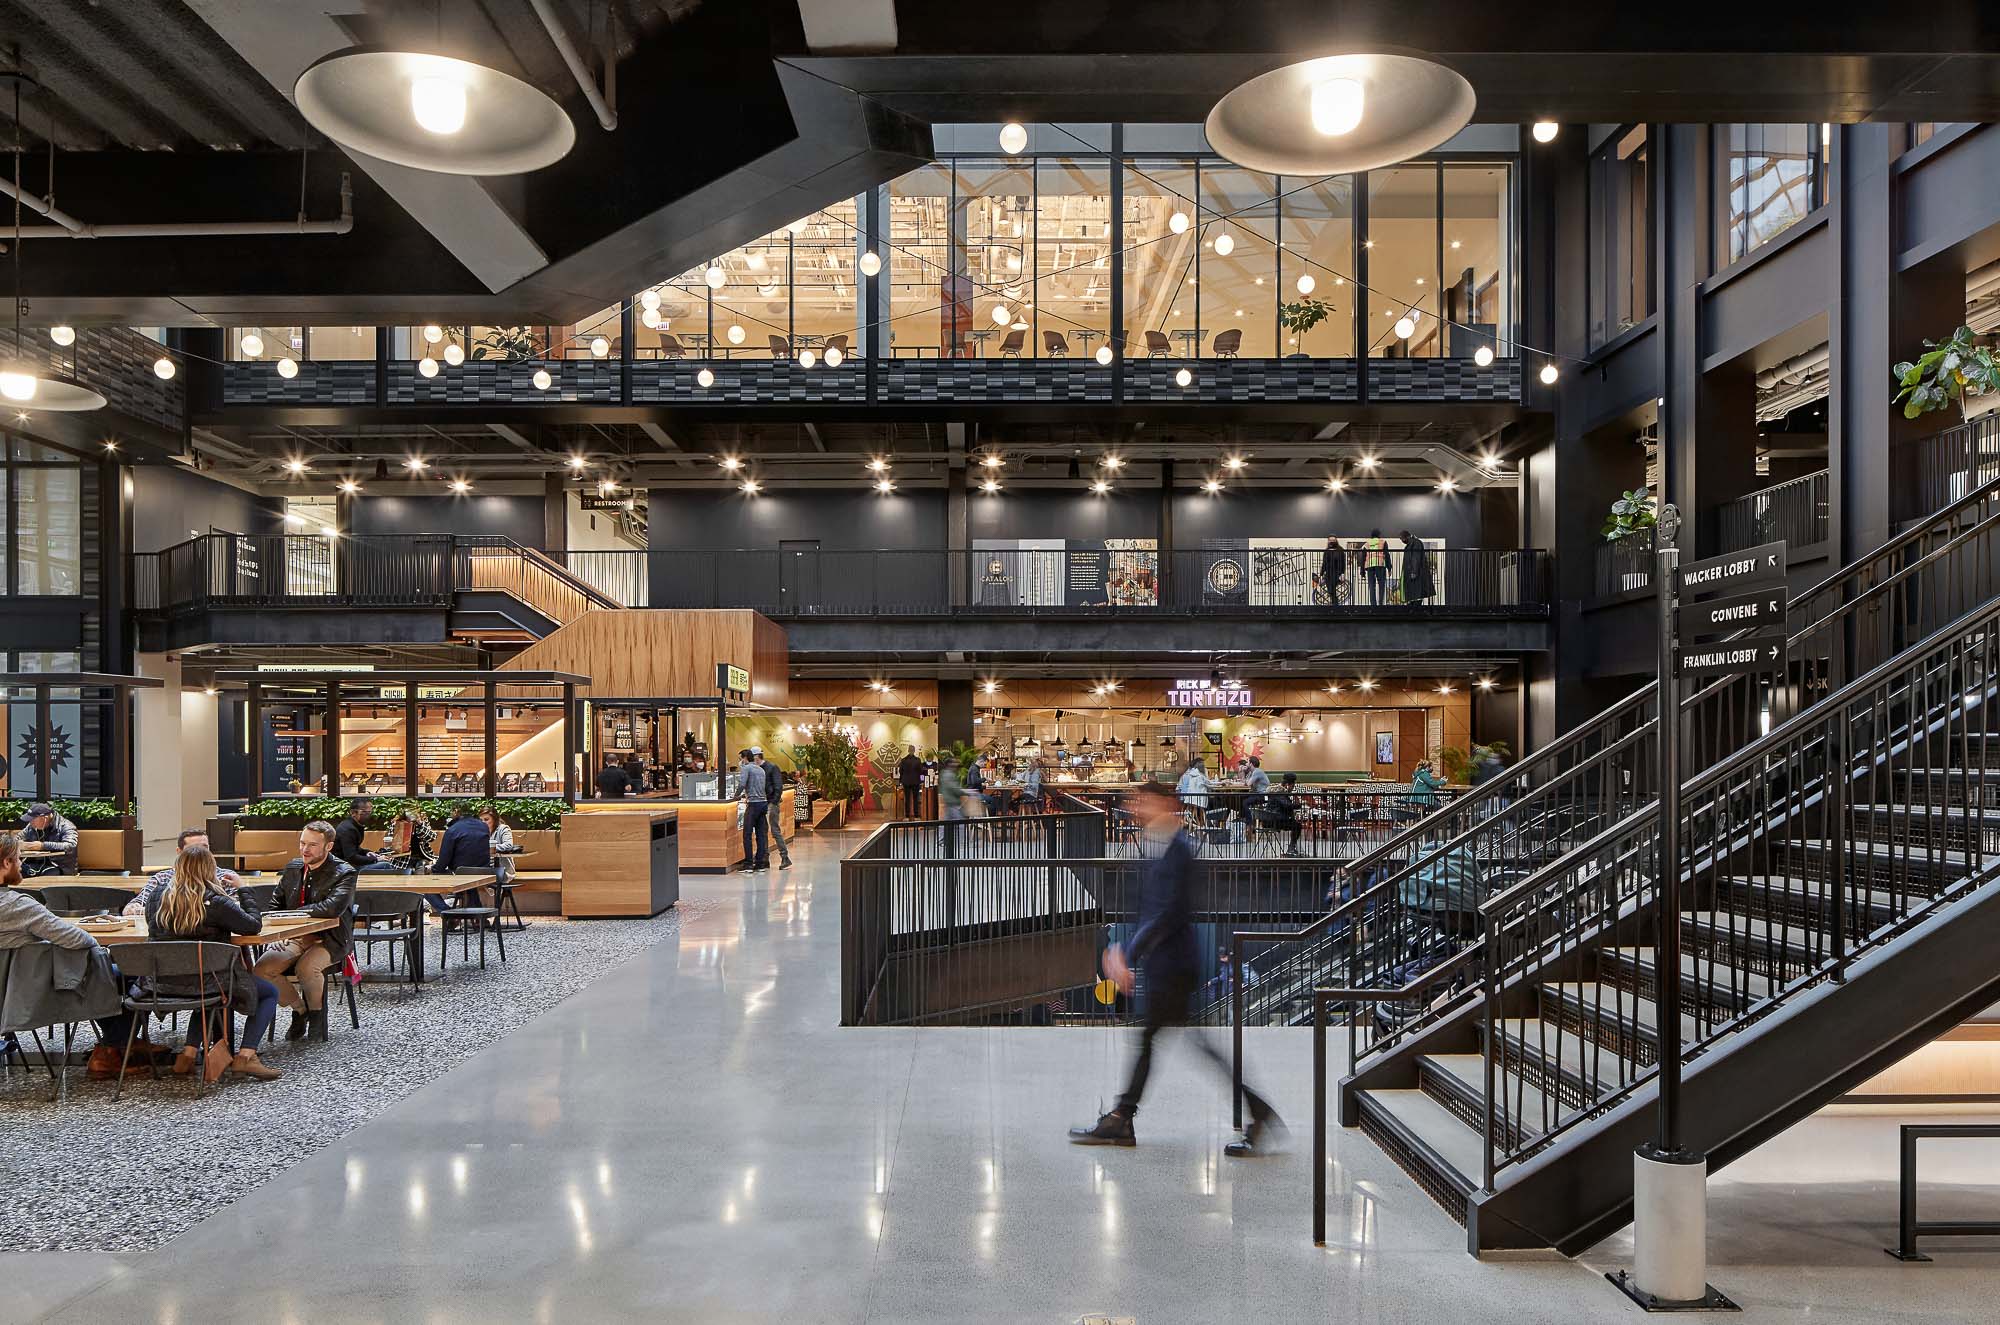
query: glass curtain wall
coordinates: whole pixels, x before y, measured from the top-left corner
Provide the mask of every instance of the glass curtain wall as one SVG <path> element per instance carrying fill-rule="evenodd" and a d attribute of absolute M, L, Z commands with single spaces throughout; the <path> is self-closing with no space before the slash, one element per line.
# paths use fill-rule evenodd
<path fill-rule="evenodd" d="M 1108 163 L 1102 158 L 1045 157 L 1035 162 L 1033 353 L 1048 357 L 1090 357 L 1109 340 L 1111 285 L 1115 270 L 1112 251 L 1111 187 Z"/>
<path fill-rule="evenodd" d="M 1232 165 L 1205 165 L 1199 176 L 1202 234 L 1199 262 L 1198 302 L 1201 322 L 1210 331 L 1201 339 L 1202 353 L 1217 357 L 1277 357 L 1279 344 L 1278 303 L 1274 266 L 1279 215 L 1278 178 Z"/>
<path fill-rule="evenodd" d="M 1814 211 L 1824 200 L 1827 139 L 1820 126 L 1809 124 L 1731 124 L 1718 127 L 1723 149 L 1718 155 L 1724 243 L 1718 247 L 1726 263 L 1735 261 L 1778 236 Z"/>
<path fill-rule="evenodd" d="M 47 595 L 76 596 L 85 593 L 82 532 L 84 499 L 84 476 L 81 466 L 70 456 L 19 437 L 11 441 L 0 510 L 6 511 L 5 526 L 11 534 L 6 587 L 9 595 Z"/>
<path fill-rule="evenodd" d="M 1440 323 L 1443 261 L 1439 221 L 1441 195 L 1439 166 L 1426 163 L 1373 171 L 1368 174 L 1368 217 L 1370 325 L 1365 331 L 1369 357 L 1441 357 L 1446 343 Z"/>
<path fill-rule="evenodd" d="M 1316 358 L 1354 358 L 1359 286 L 1355 282 L 1355 184 L 1353 176 L 1336 176 L 1308 182 L 1289 177 L 1281 181 L 1279 234 L 1282 242 L 1272 256 L 1268 279 L 1277 289 L 1282 355 L 1303 355 Z"/>
<path fill-rule="evenodd" d="M 1124 164 L 1124 327 L 1119 334 L 1128 355 L 1148 357 L 1196 357 L 1209 330 L 1199 324 L 1196 256 L 1200 247 L 1200 227 L 1195 224 L 1197 172 L 1193 159 L 1135 159 Z"/>
<path fill-rule="evenodd" d="M 1034 177 L 1032 164 L 1012 161 L 960 161 L 957 166 L 951 226 L 953 273 L 966 282 L 971 312 L 970 325 L 964 329 L 960 350 L 976 357 L 1020 357 L 1029 352 L 1028 339 L 1037 310 L 1027 258 L 1035 243 Z"/>
<path fill-rule="evenodd" d="M 889 280 L 889 320 L 886 344 L 889 357 L 957 357 L 965 353 L 974 313 L 971 283 L 953 276 L 952 222 L 955 214 L 952 166 L 942 162 L 922 167 L 895 180 L 889 187 L 887 235 L 890 246 L 883 259 Z"/>
<path fill-rule="evenodd" d="M 1589 334 L 1591 347 L 1601 346 L 1654 313 L 1651 267 L 1652 233 L 1647 128 L 1641 123 L 1616 133 L 1593 153 L 1589 172 Z"/>
<path fill-rule="evenodd" d="M 1481 344 L 1501 355 L 1511 353 L 1512 345 L 1501 345 L 1501 330 L 1512 326 L 1511 265 L 1504 260 L 1512 245 L 1512 197 L 1508 170 L 1498 163 L 1443 163 L 1442 168 L 1440 250 L 1442 261 L 1442 352 L 1446 357 L 1471 358 Z"/>

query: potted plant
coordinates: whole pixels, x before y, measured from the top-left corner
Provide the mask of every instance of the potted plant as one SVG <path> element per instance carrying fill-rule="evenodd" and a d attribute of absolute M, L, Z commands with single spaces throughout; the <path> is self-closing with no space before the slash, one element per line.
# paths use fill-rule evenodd
<path fill-rule="evenodd" d="M 538 350 L 531 328 L 523 326 L 489 328 L 472 347 L 470 357 L 475 360 L 503 360 L 518 361 L 534 358 Z"/>
<path fill-rule="evenodd" d="M 858 770 L 859 751 L 845 735 L 829 724 L 816 727 L 809 742 L 791 747 L 793 765 L 802 772 L 806 780 L 836 807 L 837 823 L 844 824 L 848 806 L 862 791 Z"/>
<path fill-rule="evenodd" d="M 1330 302 L 1314 298 L 1305 297 L 1293 303 L 1281 304 L 1278 311 L 1280 322 L 1296 341 L 1302 342 L 1307 333 L 1322 322 L 1334 311 Z M 1289 358 L 1309 358 L 1302 348 L 1284 357 Z"/>
<path fill-rule="evenodd" d="M 1942 342 L 1924 341 L 1925 352 L 1913 361 L 1898 362 L 1892 369 L 1901 387 L 1895 399 L 1903 404 L 1904 418 L 1911 419 L 1958 404 L 1962 421 L 1968 416 L 1972 397 L 2000 392 L 2000 359 L 1991 347 L 1982 344 L 1969 326 L 1962 325 Z"/>
<path fill-rule="evenodd" d="M 1657 526 L 1657 501 L 1644 485 L 1636 489 L 1625 491 L 1612 505 L 1602 531 L 1604 539 L 1611 543 L 1618 543 L 1644 535 L 1648 540 Z M 1649 580 L 1648 573 L 1641 569 L 1625 572 L 1620 577 L 1620 590 L 1629 591 L 1645 587 Z"/>

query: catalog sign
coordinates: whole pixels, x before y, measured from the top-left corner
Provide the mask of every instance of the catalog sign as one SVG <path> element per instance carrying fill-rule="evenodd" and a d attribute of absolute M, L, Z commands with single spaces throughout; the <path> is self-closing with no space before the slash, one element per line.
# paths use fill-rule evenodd
<path fill-rule="evenodd" d="M 1202 678 L 1176 680 L 1165 696 L 1165 706 L 1172 708 L 1195 708 L 1212 709 L 1246 708 L 1254 706 L 1254 696 L 1250 688 L 1237 682 Z"/>

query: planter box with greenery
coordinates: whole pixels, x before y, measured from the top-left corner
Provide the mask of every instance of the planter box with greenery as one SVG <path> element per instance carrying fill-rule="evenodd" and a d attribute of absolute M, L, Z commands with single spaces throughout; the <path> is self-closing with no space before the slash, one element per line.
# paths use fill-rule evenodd
<path fill-rule="evenodd" d="M 457 806 L 468 805 L 475 809 L 498 808 L 504 823 L 518 830 L 557 831 L 568 806 L 560 798 L 426 798 L 418 800 L 399 798 L 375 798 L 367 827 L 387 831 L 405 808 L 414 808 L 436 827 L 446 824 Z M 234 819 L 241 828 L 297 828 L 316 819 L 335 823 L 347 815 L 349 800 L 342 798 L 283 797 L 262 799 L 246 806 Z"/>

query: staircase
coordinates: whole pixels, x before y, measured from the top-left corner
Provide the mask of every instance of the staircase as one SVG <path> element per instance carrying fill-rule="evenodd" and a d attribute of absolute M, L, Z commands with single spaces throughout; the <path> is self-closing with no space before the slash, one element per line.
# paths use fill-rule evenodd
<path fill-rule="evenodd" d="M 1336 982 L 1401 985 L 1412 968 L 1437 961 L 1436 899 L 1468 876 L 1480 894 L 1506 888 L 1654 803 L 1658 688 L 1650 684 L 1458 800 L 1339 869 L 1339 905 L 1313 925 L 1291 932 L 1241 932 L 1233 937 L 1235 971 L 1248 959 L 1263 975 L 1257 987 L 1242 993 L 1242 1010 L 1214 1008 L 1214 1018 L 1250 1024 L 1297 1023 L 1310 1017 L 1311 989 Z M 1922 632 L 1955 617 L 2000 589 L 1994 549 L 2000 539 L 2000 480 L 1991 480 L 1791 600 L 1787 684 L 1765 691 L 1760 678 L 1724 678 L 1682 699 L 1682 768 L 1710 767 L 1753 739 L 1765 722 L 1780 723 L 1795 709 L 1797 696 L 1822 696 L 1844 679 L 1891 657 Z M 1400 1024 L 1379 1029 L 1386 1042 L 1410 1029 Z M 1370 1037 L 1356 1048 L 1367 1053 L 1383 1048 Z"/>
<path fill-rule="evenodd" d="M 2000 598 L 1989 602 L 1860 676 L 1696 776 L 1683 787 L 1678 928 L 1683 1127 L 1687 1143 L 1721 1167 L 2000 998 L 2000 815 L 1986 813 L 2000 784 Z M 1552 1246 L 1574 1255 L 1630 1219 L 1632 1150 L 1652 1135 L 1658 1062 L 1659 806 L 1653 803 L 1482 905 L 1483 940 L 1348 1022 L 1361 1057 L 1341 1089 L 1341 1122 L 1362 1128 L 1466 1227 L 1470 1250 Z M 1397 1032 L 1371 1039 L 1364 1027 L 1387 1023 Z"/>
<path fill-rule="evenodd" d="M 595 610 L 622 610 L 622 604 L 539 551 L 500 536 L 456 536 L 452 541 L 455 590 L 451 626 L 454 637 L 490 644 L 531 643 Z"/>

